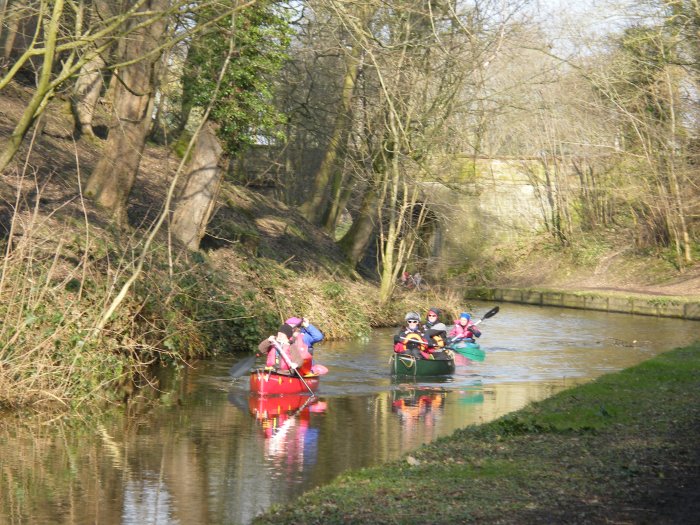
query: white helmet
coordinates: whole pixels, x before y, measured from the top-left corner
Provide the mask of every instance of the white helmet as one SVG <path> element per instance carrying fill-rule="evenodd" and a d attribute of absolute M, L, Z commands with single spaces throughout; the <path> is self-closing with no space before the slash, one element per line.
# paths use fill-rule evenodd
<path fill-rule="evenodd" d="M 406 322 L 407 321 L 416 321 L 420 322 L 420 316 L 418 313 L 414 312 L 408 312 L 405 317 Z"/>

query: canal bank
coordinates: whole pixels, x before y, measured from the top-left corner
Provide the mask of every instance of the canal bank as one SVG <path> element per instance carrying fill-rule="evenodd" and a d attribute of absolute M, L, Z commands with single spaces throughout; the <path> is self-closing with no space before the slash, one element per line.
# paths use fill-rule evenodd
<path fill-rule="evenodd" d="M 469 288 L 465 290 L 465 299 L 559 307 L 620 313 L 676 318 L 688 320 L 700 320 L 700 297 L 694 296 L 672 296 L 641 294 L 637 294 L 625 291 L 585 291 L 542 290 L 527 288 Z"/>
<path fill-rule="evenodd" d="M 255 520 L 259 524 L 365 524 L 427 524 L 476 523 L 522 524 L 567 523 L 641 523 L 670 524 L 695 522 L 700 514 L 700 445 L 696 437 L 700 431 L 700 342 L 688 347 L 667 352 L 641 364 L 560 393 L 485 425 L 469 426 L 388 464 L 342 475 L 329 485 L 309 492 L 290 505 L 279 507 Z"/>

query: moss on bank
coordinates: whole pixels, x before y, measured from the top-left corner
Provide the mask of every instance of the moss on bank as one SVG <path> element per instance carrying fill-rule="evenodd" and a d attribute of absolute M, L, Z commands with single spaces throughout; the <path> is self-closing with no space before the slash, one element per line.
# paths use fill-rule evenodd
<path fill-rule="evenodd" d="M 580 291 L 527 288 L 465 288 L 465 296 L 471 299 L 568 308 L 677 318 L 689 320 L 700 320 L 700 295 L 674 296 L 664 296 L 636 293 L 628 291 L 599 290 L 595 291 L 587 290 Z"/>
<path fill-rule="evenodd" d="M 585 385 L 564 392 L 485 425 L 469 427 L 423 447 L 402 459 L 383 466 L 347 473 L 328 486 L 306 493 L 296 503 L 275 509 L 255 520 L 256 525 L 288 523 L 302 524 L 399 523 L 406 524 L 467 523 L 689 523 L 696 520 L 700 506 L 700 474 L 697 467 L 700 457 L 700 342 L 689 347 L 669 352 L 622 372 L 607 375 Z"/>

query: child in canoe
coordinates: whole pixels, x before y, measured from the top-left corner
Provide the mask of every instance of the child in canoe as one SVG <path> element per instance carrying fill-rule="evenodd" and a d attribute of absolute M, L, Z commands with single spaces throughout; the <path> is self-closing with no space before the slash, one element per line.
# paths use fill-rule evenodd
<path fill-rule="evenodd" d="M 465 341 L 470 342 L 474 342 L 475 338 L 481 337 L 481 332 L 476 326 L 476 325 L 471 319 L 471 315 L 463 311 L 460 315 L 459 319 L 455 320 L 455 324 L 448 335 L 450 342 Z"/>

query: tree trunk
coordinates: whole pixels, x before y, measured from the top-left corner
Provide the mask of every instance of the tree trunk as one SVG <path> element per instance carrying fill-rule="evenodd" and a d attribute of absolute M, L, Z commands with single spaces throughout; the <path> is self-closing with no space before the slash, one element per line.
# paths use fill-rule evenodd
<path fill-rule="evenodd" d="M 405 215 L 405 206 L 398 202 L 400 178 L 397 155 L 392 157 L 388 184 L 390 185 L 389 212 L 388 224 L 386 231 L 382 232 L 380 250 L 381 257 L 380 280 L 380 289 L 379 296 L 380 304 L 385 305 L 390 301 L 395 285 L 394 271 L 404 263 L 404 259 L 400 258 L 396 262 L 396 253 L 399 242 L 399 229 L 403 222 Z M 405 205 L 405 192 L 403 198 Z M 396 206 L 401 207 L 397 211 Z"/>
<path fill-rule="evenodd" d="M 191 250 L 195 251 L 199 249 L 199 244 L 205 232 L 206 226 L 211 216 L 216 200 L 221 182 L 223 172 L 219 167 L 218 163 L 223 150 L 210 124 L 203 127 L 197 139 L 193 152 L 186 183 L 173 214 L 171 229 L 174 235 Z"/>
<path fill-rule="evenodd" d="M 102 56 L 98 54 L 91 60 L 86 63 L 82 68 L 73 90 L 73 94 L 72 107 L 75 118 L 75 133 L 78 137 L 83 134 L 94 138 L 94 132 L 92 126 L 94 112 L 104 83 L 102 75 L 102 70 L 106 64 Z"/>
<path fill-rule="evenodd" d="M 12 43 L 8 38 L 14 38 L 13 36 L 16 29 L 16 25 L 10 17 L 10 24 L 6 23 L 6 22 L 10 0 L 0 0 L 0 46 L 3 50 L 3 58 L 5 59 L 9 58 L 8 53 L 6 50 L 6 45 L 9 41 L 11 51 Z M 13 31 L 11 24 L 15 26 Z M 5 63 L 4 59 L 1 63 Z"/>
<path fill-rule="evenodd" d="M 28 16 L 29 7 L 19 3 L 8 0 L 3 3 L 2 33 L 0 36 L 0 42 L 2 42 L 3 57 L 3 63 L 6 64 L 10 63 L 13 56 L 17 54 L 16 49 L 16 41 L 21 29 L 25 35 L 17 45 L 20 47 L 20 53 L 24 52 L 30 44 L 31 37 L 28 42 L 26 35 L 30 35 L 36 28 L 36 16 Z"/>
<path fill-rule="evenodd" d="M 684 264 L 690 264 L 692 260 L 691 242 L 685 214 L 685 208 L 683 200 L 683 194 L 676 170 L 676 155 L 674 146 L 678 134 L 674 98 L 675 93 L 674 84 L 667 70 L 665 77 L 667 83 L 670 103 L 669 110 L 671 117 L 671 137 L 672 141 L 667 148 L 670 156 L 668 174 L 669 178 L 668 182 L 671 195 L 672 195 L 678 229 L 677 241 L 679 252 L 682 245 L 682 257 L 679 253 L 679 267 L 682 271 Z"/>
<path fill-rule="evenodd" d="M 358 52 L 354 48 L 352 54 L 346 58 L 346 72 L 344 77 L 342 97 L 340 110 L 335 120 L 329 143 L 325 151 L 322 161 L 314 178 L 314 182 L 309 199 L 300 206 L 301 213 L 311 222 L 318 225 L 326 214 L 328 190 L 329 185 L 333 182 L 338 186 L 339 181 L 332 181 L 335 172 L 335 178 L 342 176 L 337 173 L 338 168 L 337 164 L 338 158 L 342 156 L 342 151 L 345 145 L 349 131 L 349 122 L 351 118 L 351 106 L 359 68 Z"/>
<path fill-rule="evenodd" d="M 114 95 L 114 116 L 104 153 L 89 178 L 86 187 L 86 194 L 108 210 L 117 224 L 127 224 L 127 206 L 129 197 L 138 172 L 142 153 L 151 124 L 151 113 L 153 96 L 156 84 L 155 66 L 159 63 L 160 53 L 155 53 L 165 32 L 166 20 L 163 16 L 147 27 L 137 29 L 130 34 L 124 46 L 122 61 L 129 64 L 119 70 L 119 76 Z M 143 3 L 142 12 L 166 12 L 169 3 L 167 0 L 153 0 Z M 129 23 L 138 24 L 137 17 Z"/>
<path fill-rule="evenodd" d="M 180 110 L 178 117 L 177 127 L 174 132 L 175 137 L 180 138 L 187 127 L 192 111 L 194 106 L 190 87 L 186 78 L 182 78 L 183 83 Z M 188 49 L 188 54 L 184 62 L 188 64 L 191 60 L 191 53 L 194 51 L 191 45 Z"/>
<path fill-rule="evenodd" d="M 346 146 L 353 115 L 352 104 L 355 93 L 363 49 L 361 43 L 355 42 L 350 50 L 345 56 L 345 65 L 346 69 L 344 77 L 340 105 L 328 145 L 321 163 L 314 177 L 314 184 L 307 201 L 302 204 L 300 211 L 309 221 L 315 224 L 320 224 L 330 217 L 333 212 L 328 210 L 329 204 L 327 197 L 329 185 L 336 188 L 341 187 L 343 175 L 337 163 L 342 156 Z M 368 25 L 379 6 L 369 3 L 363 6 L 357 4 L 352 8 L 353 12 L 350 24 L 355 26 L 353 30 L 360 33 L 366 31 Z M 326 222 L 326 230 L 330 228 Z"/>
<path fill-rule="evenodd" d="M 344 173 L 342 169 L 338 169 L 332 181 L 331 197 L 321 222 L 321 226 L 327 233 L 333 237 L 337 226 L 338 219 L 345 208 L 353 192 L 353 186 Z"/>
<path fill-rule="evenodd" d="M 104 72 L 106 61 L 103 57 L 103 53 L 97 53 L 82 65 L 74 86 L 71 103 L 75 121 L 74 133 L 78 138 L 83 134 L 94 138 L 94 132 L 92 125 L 94 113 L 103 87 L 105 83 Z M 86 17 L 90 22 L 90 27 L 99 27 L 100 19 L 115 15 L 114 8 L 107 0 L 92 0 L 89 5 L 89 11 Z M 103 41 L 97 43 L 105 46 L 106 42 Z"/>
<path fill-rule="evenodd" d="M 375 229 L 376 218 L 377 195 L 371 185 L 365 193 L 358 215 L 353 222 L 352 226 L 339 242 L 339 245 L 344 252 L 348 260 L 354 268 L 360 262 L 366 251 Z"/>
<path fill-rule="evenodd" d="M 51 81 L 52 70 L 55 59 L 55 51 L 63 8 L 63 0 L 56 0 L 51 15 L 43 29 L 45 33 L 44 44 L 43 62 L 35 91 L 13 131 L 4 149 L 0 155 L 0 172 L 4 171 L 17 152 L 26 134 L 33 124 L 43 111 L 54 88 Z"/>

